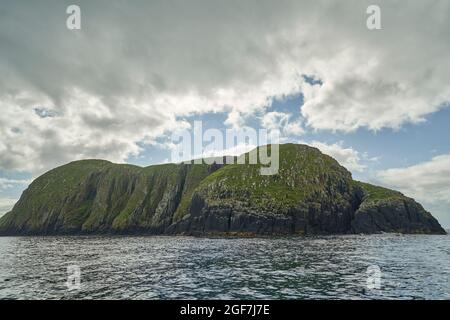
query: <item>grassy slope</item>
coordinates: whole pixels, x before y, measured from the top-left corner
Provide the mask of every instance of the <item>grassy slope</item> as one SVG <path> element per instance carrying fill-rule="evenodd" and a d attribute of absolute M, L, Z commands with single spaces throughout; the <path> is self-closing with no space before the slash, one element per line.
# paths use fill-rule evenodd
<path fill-rule="evenodd" d="M 240 201 L 259 206 L 270 204 L 279 205 L 285 207 L 294 206 L 315 192 L 322 192 L 330 181 L 339 181 L 351 183 L 351 174 L 331 157 L 324 155 L 317 149 L 301 145 L 285 144 L 280 146 L 280 166 L 278 175 L 266 176 L 261 175 L 259 169 L 261 165 L 242 165 L 238 164 L 228 165 L 210 175 L 201 182 L 198 191 L 207 197 L 210 203 L 232 201 Z"/>
<path fill-rule="evenodd" d="M 76 161 L 49 171 L 32 182 L 28 189 L 23 193 L 21 198 L 12 211 L 6 214 L 0 221 L 0 226 L 11 223 L 17 226 L 27 223 L 31 225 L 35 225 L 40 223 L 40 216 L 36 214 L 30 214 L 35 212 L 41 208 L 48 208 L 62 202 L 67 195 L 75 192 L 78 186 L 87 176 L 93 172 L 112 165 L 110 162 L 101 160 L 84 160 L 80 161 Z M 26 197 L 27 201 L 20 201 Z"/>
<path fill-rule="evenodd" d="M 188 213 L 188 208 L 194 192 L 199 185 L 209 174 L 208 165 L 204 164 L 193 164 L 188 166 L 188 173 L 187 171 L 184 187 L 184 191 L 178 207 L 174 215 L 173 221 L 176 222 L 178 221 Z"/>
<path fill-rule="evenodd" d="M 180 167 L 174 164 L 163 164 L 142 168 L 141 169 L 141 177 L 138 181 L 135 190 L 128 199 L 126 205 L 115 217 L 112 223 L 113 228 L 117 230 L 121 230 L 126 228 L 132 224 L 147 225 L 151 223 L 151 218 L 147 215 L 141 215 L 138 219 L 133 215 L 137 207 L 138 208 L 146 207 L 149 213 L 156 213 L 159 204 L 162 200 L 169 189 L 173 188 L 182 183 L 183 173 Z"/>
<path fill-rule="evenodd" d="M 355 181 L 352 182 L 354 186 L 361 187 L 364 191 L 364 196 L 363 200 L 367 203 L 387 200 L 402 199 L 406 197 L 400 192 L 366 183 L 353 180 Z"/>

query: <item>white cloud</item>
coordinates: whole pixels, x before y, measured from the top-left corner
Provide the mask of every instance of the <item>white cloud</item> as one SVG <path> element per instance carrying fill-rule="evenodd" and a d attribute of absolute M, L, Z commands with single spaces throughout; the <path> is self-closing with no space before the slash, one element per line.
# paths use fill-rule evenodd
<path fill-rule="evenodd" d="M 16 186 L 26 186 L 32 182 L 29 180 L 23 180 L 13 179 L 1 178 L 0 176 L 0 191 L 3 190 L 15 187 Z"/>
<path fill-rule="evenodd" d="M 272 111 L 274 112 L 269 112 L 264 114 L 261 119 L 261 124 L 262 128 L 266 129 L 269 131 L 276 130 L 280 131 L 283 135 L 288 136 L 299 136 L 304 134 L 304 129 L 300 120 L 291 120 L 292 115 L 287 113 Z"/>
<path fill-rule="evenodd" d="M 434 204 L 441 204 L 443 203 L 450 204 L 450 155 L 441 155 L 433 158 L 429 161 L 403 168 L 395 168 L 382 171 L 378 173 L 378 178 L 386 185 L 399 190 L 407 195 L 424 202 Z"/>
<path fill-rule="evenodd" d="M 311 141 L 308 145 L 318 148 L 322 152 L 334 158 L 343 166 L 352 171 L 361 172 L 367 167 L 361 163 L 362 159 L 358 151 L 357 151 L 352 148 L 343 146 L 343 142 L 339 142 L 332 144 L 327 144 L 322 142 L 316 141 Z"/>
<path fill-rule="evenodd" d="M 250 143 L 240 143 L 232 147 L 223 149 L 224 150 L 211 150 L 203 154 L 204 159 L 205 158 L 213 157 L 230 156 L 239 156 L 252 150 L 258 147 L 254 144 Z M 192 157 L 197 159 L 197 156 Z"/>
<path fill-rule="evenodd" d="M 245 1 L 172 1 L 169 6 L 166 1 L 136 1 L 131 4 L 121 1 L 111 1 L 106 4 L 90 1 L 78 1 L 82 11 L 82 29 L 74 32 L 66 29 L 64 21 L 65 3 L 44 0 L 31 7 L 15 1 L 2 5 L 0 29 L 1 48 L 0 61 L 0 155 L 0 168 L 31 171 L 36 174 L 62 163 L 81 158 L 101 158 L 121 162 L 142 152 L 141 142 L 151 143 L 157 136 L 171 131 L 179 125 L 179 117 L 207 112 L 229 112 L 226 125 L 241 126 L 248 115 L 263 110 L 275 99 L 302 92 L 306 98 L 302 113 L 310 128 L 349 131 L 362 127 L 373 129 L 401 126 L 404 122 L 419 122 L 450 100 L 450 37 L 450 1 L 409 1 L 407 7 L 401 2 L 381 1 L 383 30 L 370 31 L 365 28 L 366 10 L 371 1 Z M 284 128 L 294 134 L 302 134 L 302 123 L 291 123 Z M 318 77 L 323 84 L 311 85 L 303 81 L 304 74 Z M 350 163 L 354 170 L 362 170 L 357 160 Z"/>
<path fill-rule="evenodd" d="M 303 129 L 303 124 L 301 121 L 297 120 L 298 121 L 288 122 L 286 125 L 283 129 L 282 131 L 288 136 L 300 136 L 304 134 L 305 132 L 304 127 Z"/>
<path fill-rule="evenodd" d="M 17 199 L 5 198 L 0 198 L 0 217 L 6 213 L 11 210 L 17 201 Z"/>

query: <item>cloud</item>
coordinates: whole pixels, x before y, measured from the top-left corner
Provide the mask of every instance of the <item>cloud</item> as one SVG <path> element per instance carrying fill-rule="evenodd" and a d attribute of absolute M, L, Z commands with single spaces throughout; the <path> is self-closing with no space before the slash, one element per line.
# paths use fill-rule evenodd
<path fill-rule="evenodd" d="M 1 178 L 0 176 L 0 191 L 3 190 L 15 187 L 16 186 L 26 186 L 32 182 L 29 180 L 23 180 L 13 179 Z"/>
<path fill-rule="evenodd" d="M 414 198 L 427 203 L 441 204 L 443 203 L 450 204 L 450 154 L 437 156 L 426 162 L 403 168 L 395 168 L 382 171 L 378 173 L 378 178 L 386 185 L 397 189 Z"/>
<path fill-rule="evenodd" d="M 322 152 L 334 158 L 343 166 L 352 171 L 362 172 L 367 166 L 361 163 L 362 159 L 359 152 L 349 147 L 343 147 L 343 141 L 332 144 L 327 144 L 322 142 L 316 141 L 311 141 L 308 145 L 318 148 Z"/>
<path fill-rule="evenodd" d="M 272 111 L 274 112 L 269 112 L 264 114 L 261 119 L 261 127 L 269 131 L 275 130 L 279 130 L 283 135 L 288 136 L 299 136 L 305 133 L 301 120 L 291 120 L 292 115 L 287 113 Z"/>
<path fill-rule="evenodd" d="M 17 199 L 5 198 L 0 198 L 0 217 L 6 213 L 11 210 L 17 201 Z"/>
<path fill-rule="evenodd" d="M 257 147 L 255 144 L 249 143 L 239 143 L 241 144 L 236 144 L 235 146 L 221 150 L 212 150 L 205 152 L 201 155 L 205 158 L 209 158 L 227 156 L 239 156 L 248 152 L 249 152 Z M 193 158 L 197 158 L 195 155 Z"/>
<path fill-rule="evenodd" d="M 82 14 L 82 29 L 74 31 L 65 27 L 65 3 L 61 1 L 44 1 L 31 5 L 13 1 L 3 4 L 0 16 L 0 111 L 0 169 L 25 170 L 36 174 L 62 163 L 81 158 L 103 158 L 117 162 L 126 161 L 128 157 L 139 155 L 145 146 L 159 136 L 168 134 L 178 126 L 180 117 L 209 112 L 225 112 L 229 114 L 226 124 L 235 127 L 242 126 L 247 116 L 265 110 L 274 100 L 303 92 L 305 103 L 301 111 L 308 128 L 348 131 L 363 127 L 375 130 L 385 127 L 399 128 L 403 123 L 424 121 L 426 115 L 442 108 L 450 99 L 450 64 L 449 53 L 450 4 L 447 0 L 428 2 L 411 0 L 406 7 L 402 2 L 381 1 L 383 30 L 370 31 L 365 27 L 366 11 L 369 1 L 236 1 L 195 0 L 191 1 L 135 1 L 131 4 L 123 1 L 78 1 Z M 303 123 L 293 123 L 284 128 L 294 134 L 302 134 Z M 361 169 L 355 161 L 352 168 Z M 306 81 L 304 75 L 315 81 Z"/>

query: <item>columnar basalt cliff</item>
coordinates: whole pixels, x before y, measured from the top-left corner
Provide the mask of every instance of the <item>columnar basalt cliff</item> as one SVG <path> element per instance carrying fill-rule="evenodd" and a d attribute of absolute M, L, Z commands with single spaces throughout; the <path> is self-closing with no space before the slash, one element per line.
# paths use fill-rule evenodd
<path fill-rule="evenodd" d="M 143 168 L 130 165 L 120 165 L 100 160 L 86 160 L 74 162 L 50 171 L 35 180 L 23 194 L 12 210 L 0 219 L 0 235 L 106 234 L 178 234 L 201 235 L 215 234 L 250 235 L 375 233 L 384 232 L 446 234 L 437 220 L 418 203 L 396 191 L 354 181 L 350 173 L 335 160 L 316 149 L 304 145 L 286 144 L 280 146 L 280 166 L 278 175 L 264 176 L 259 173 L 260 165 L 242 164 L 165 164 Z"/>

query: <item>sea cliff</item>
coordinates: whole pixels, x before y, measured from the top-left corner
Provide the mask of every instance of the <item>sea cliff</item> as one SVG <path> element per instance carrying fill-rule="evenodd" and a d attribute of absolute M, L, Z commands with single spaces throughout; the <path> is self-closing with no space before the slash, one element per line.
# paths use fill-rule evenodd
<path fill-rule="evenodd" d="M 142 234 L 177 234 L 198 235 L 221 234 L 237 235 L 324 234 L 373 233 L 387 232 L 410 233 L 445 234 L 437 220 L 418 203 L 399 192 L 353 180 L 350 172 L 332 158 L 309 146 L 294 144 L 280 145 L 280 163 L 278 175 L 260 175 L 260 164 L 162 164 L 143 168 L 131 165 L 115 164 L 101 160 L 85 160 L 73 162 L 49 171 L 31 183 L 12 210 L 0 219 L 0 235 Z"/>

